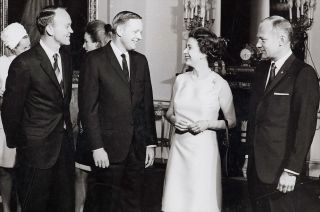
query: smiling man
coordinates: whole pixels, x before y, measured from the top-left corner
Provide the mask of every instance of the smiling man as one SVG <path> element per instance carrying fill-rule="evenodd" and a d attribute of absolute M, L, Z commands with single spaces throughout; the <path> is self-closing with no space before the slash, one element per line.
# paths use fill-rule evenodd
<path fill-rule="evenodd" d="M 296 183 L 300 178 L 309 148 L 312 142 L 316 128 L 319 99 L 319 88 L 317 76 L 315 70 L 310 66 L 295 57 L 291 50 L 291 44 L 293 31 L 289 21 L 279 16 L 272 16 L 265 19 L 260 23 L 257 35 L 258 41 L 256 46 L 261 50 L 262 55 L 265 59 L 257 66 L 255 80 L 252 89 L 252 94 L 250 102 L 250 112 L 248 125 L 247 138 L 250 148 L 249 152 L 248 175 L 247 173 L 249 189 L 253 206 L 253 211 L 265 212 L 284 212 L 301 211 L 305 209 L 297 208 L 299 200 L 299 194 L 296 190 Z M 277 195 L 269 195 L 267 194 L 277 193 Z M 315 211 L 320 210 L 317 207 Z"/>
<path fill-rule="evenodd" d="M 71 18 L 65 9 L 57 7 L 49 7 L 42 10 L 38 16 L 36 21 L 41 37 L 40 42 L 29 50 L 19 55 L 11 64 L 8 75 L 1 113 L 8 146 L 12 148 L 17 147 L 17 169 L 18 193 L 22 208 L 22 212 L 74 212 L 74 166 L 73 151 L 72 128 L 70 118 L 69 105 L 71 97 L 72 69 L 70 56 L 59 47 L 70 44 L 71 26 Z"/>
<path fill-rule="evenodd" d="M 136 45 L 142 38 L 143 25 L 141 18 L 138 14 L 128 11 L 124 11 L 117 14 L 113 20 L 113 39 L 106 46 L 88 53 L 83 68 L 80 73 L 79 90 L 79 107 L 80 117 L 92 149 L 95 166 L 89 175 L 88 184 L 88 195 L 84 211 L 96 212 L 102 211 L 111 212 L 141 212 L 141 188 L 144 168 L 153 164 L 156 138 L 152 90 L 148 63 L 145 56 L 135 51 Z"/>

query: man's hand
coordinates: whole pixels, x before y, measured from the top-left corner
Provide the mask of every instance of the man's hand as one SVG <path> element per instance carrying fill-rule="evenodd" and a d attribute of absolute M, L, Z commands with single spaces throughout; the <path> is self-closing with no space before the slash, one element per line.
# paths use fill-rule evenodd
<path fill-rule="evenodd" d="M 93 158 L 96 166 L 101 168 L 105 168 L 109 167 L 110 164 L 109 161 L 108 155 L 106 151 L 102 148 L 94 150 L 93 151 Z"/>
<path fill-rule="evenodd" d="M 293 191 L 295 186 L 296 180 L 296 176 L 288 173 L 284 171 L 280 177 L 279 182 L 277 188 L 278 191 L 285 193 Z"/>
<path fill-rule="evenodd" d="M 145 164 L 145 168 L 149 168 L 148 167 L 153 165 L 155 154 L 155 148 L 153 147 L 147 147 L 146 150 L 146 155 Z"/>

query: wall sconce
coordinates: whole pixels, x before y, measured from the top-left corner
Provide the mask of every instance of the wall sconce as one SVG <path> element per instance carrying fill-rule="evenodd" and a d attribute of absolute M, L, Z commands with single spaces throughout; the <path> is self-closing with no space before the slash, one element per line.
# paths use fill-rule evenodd
<path fill-rule="evenodd" d="M 308 37 L 307 31 L 311 28 L 314 18 L 314 11 L 316 7 L 317 0 L 280 0 L 272 6 L 274 10 L 284 12 L 288 14 L 288 18 L 292 25 L 293 29 L 293 35 L 292 48 L 297 57 L 304 60 L 306 52 L 305 50 Z"/>
<path fill-rule="evenodd" d="M 278 11 L 287 11 L 289 12 L 289 16 L 288 18 L 294 28 L 298 28 L 302 29 L 306 31 L 312 26 L 314 18 L 314 11 L 316 6 L 317 0 L 279 0 L 279 3 L 277 3 L 272 7 Z"/>
<path fill-rule="evenodd" d="M 305 30 L 308 30 L 311 26 L 313 22 L 314 16 L 314 12 L 316 4 L 316 0 L 287 0 L 287 4 L 289 11 L 289 19 L 291 23 L 292 23 L 294 27 L 301 27 Z M 296 11 L 295 15 L 296 14 L 295 19 L 293 19 L 293 9 L 297 10 Z"/>
<path fill-rule="evenodd" d="M 215 8 L 215 4 L 216 4 L 215 0 L 184 0 L 184 18 L 185 26 L 186 30 L 190 31 L 195 28 L 198 27 L 205 27 L 209 29 L 211 28 L 214 22 Z"/>

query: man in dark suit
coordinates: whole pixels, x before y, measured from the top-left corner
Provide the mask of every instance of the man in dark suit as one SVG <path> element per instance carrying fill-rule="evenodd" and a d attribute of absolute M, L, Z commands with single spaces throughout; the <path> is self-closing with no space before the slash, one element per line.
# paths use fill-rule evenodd
<path fill-rule="evenodd" d="M 8 75 L 1 113 L 8 146 L 17 148 L 17 156 L 18 168 L 17 172 L 18 188 L 18 193 L 22 208 L 22 212 L 74 212 L 74 168 L 72 134 L 72 128 L 70 120 L 69 104 L 71 95 L 72 69 L 70 56 L 59 47 L 70 44 L 71 24 L 71 18 L 64 8 L 49 7 L 41 11 L 36 21 L 41 37 L 40 42 L 30 49 L 17 57 L 11 64 Z"/>
<path fill-rule="evenodd" d="M 249 191 L 253 205 L 254 211 L 270 211 L 274 212 L 291 211 L 297 211 L 297 193 L 295 189 L 296 183 L 299 179 L 304 166 L 306 157 L 314 136 L 317 120 L 317 113 L 319 101 L 319 88 L 317 74 L 313 68 L 296 58 L 291 52 L 292 27 L 289 21 L 279 16 L 272 16 L 265 19 L 260 23 L 257 35 L 258 41 L 256 46 L 260 49 L 264 60 L 257 66 L 255 80 L 252 89 L 252 94 L 250 102 L 250 112 L 248 126 L 248 143 L 250 147 L 249 153 L 248 176 Z"/>
<path fill-rule="evenodd" d="M 154 147 L 156 143 L 156 138 L 152 89 L 148 64 L 146 57 L 135 51 L 136 44 L 142 37 L 143 24 L 141 18 L 138 14 L 128 11 L 124 11 L 117 14 L 113 20 L 114 37 L 106 46 L 88 53 L 80 74 L 79 89 L 79 109 L 82 122 L 93 152 L 93 156 L 96 167 L 89 175 L 88 194 L 85 210 L 90 211 L 106 211 L 141 212 L 141 189 L 144 168 L 153 164 L 154 156 Z M 101 193 L 92 193 L 92 185 L 99 185 L 103 188 Z M 98 198 L 102 199 L 97 203 L 92 203 Z M 100 206 L 100 208 L 93 209 L 92 206 Z"/>

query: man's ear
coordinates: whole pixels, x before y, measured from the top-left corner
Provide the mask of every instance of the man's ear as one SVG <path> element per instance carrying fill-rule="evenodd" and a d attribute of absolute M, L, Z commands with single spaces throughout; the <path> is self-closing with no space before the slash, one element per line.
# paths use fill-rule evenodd
<path fill-rule="evenodd" d="M 288 43 L 288 39 L 287 35 L 283 34 L 280 34 L 279 39 L 279 46 L 282 46 L 287 44 Z"/>
<path fill-rule="evenodd" d="M 116 34 L 120 37 L 124 36 L 123 35 L 124 30 L 123 25 L 118 25 L 116 29 Z"/>
<path fill-rule="evenodd" d="M 48 24 L 45 29 L 46 33 L 50 36 L 53 36 L 54 32 L 52 24 Z"/>

